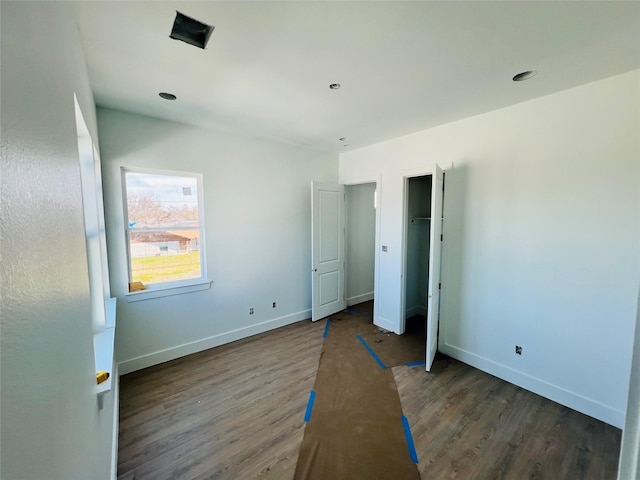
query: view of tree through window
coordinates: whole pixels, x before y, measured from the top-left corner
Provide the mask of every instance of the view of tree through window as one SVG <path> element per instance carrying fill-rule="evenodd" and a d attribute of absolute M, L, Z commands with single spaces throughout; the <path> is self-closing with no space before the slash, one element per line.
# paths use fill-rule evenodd
<path fill-rule="evenodd" d="M 201 246 L 200 206 L 198 201 L 199 179 L 196 175 L 180 174 L 150 173 L 126 170 L 124 175 L 126 194 L 127 232 L 130 266 L 130 282 L 140 281 L 146 285 L 195 279 L 203 277 Z"/>

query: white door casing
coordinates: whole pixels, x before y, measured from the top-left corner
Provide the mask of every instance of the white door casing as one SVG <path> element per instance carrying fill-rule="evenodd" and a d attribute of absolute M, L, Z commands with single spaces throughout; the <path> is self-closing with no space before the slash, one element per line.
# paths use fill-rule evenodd
<path fill-rule="evenodd" d="M 346 308 L 344 288 L 345 233 L 344 185 L 312 182 L 312 274 L 312 321 L 316 321 Z"/>
<path fill-rule="evenodd" d="M 430 371 L 435 355 L 437 351 L 440 292 L 441 249 L 442 245 L 441 236 L 442 232 L 443 190 L 444 178 L 442 169 L 437 165 L 435 165 L 435 171 L 432 177 L 431 203 L 430 241 L 429 264 L 428 296 L 426 336 L 426 371 Z"/>

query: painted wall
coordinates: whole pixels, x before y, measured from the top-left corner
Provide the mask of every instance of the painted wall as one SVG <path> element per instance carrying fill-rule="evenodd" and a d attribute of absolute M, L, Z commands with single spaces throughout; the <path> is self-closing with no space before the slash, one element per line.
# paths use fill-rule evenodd
<path fill-rule="evenodd" d="M 375 218 L 374 197 L 376 186 L 374 182 L 362 184 L 345 186 L 346 206 L 346 291 L 347 305 L 352 305 L 373 299 L 374 285 L 375 241 Z"/>
<path fill-rule="evenodd" d="M 310 181 L 337 182 L 338 155 L 307 150 L 287 145 L 224 134 L 175 123 L 107 109 L 98 109 L 105 196 L 105 208 L 112 296 L 118 296 L 118 330 L 116 336 L 116 354 L 122 374 L 131 371 L 310 317 L 311 300 L 310 209 Z M 128 281 L 120 170 L 123 166 L 165 169 L 202 173 L 204 185 L 205 235 L 208 276 L 214 283 L 210 290 L 129 303 L 125 299 Z M 254 308 L 254 315 L 249 315 L 249 308 Z"/>
<path fill-rule="evenodd" d="M 402 178 L 406 171 L 429 170 L 434 162 L 454 167 L 446 172 L 440 350 L 479 368 L 614 425 L 624 424 L 639 271 L 640 218 L 637 211 L 640 199 L 640 71 L 635 71 L 471 118 L 434 128 L 340 155 L 340 182 L 365 175 L 381 175 L 381 243 L 388 246 L 388 253 L 380 253 L 380 278 L 387 282 L 386 294 L 377 296 L 380 318 L 398 324 L 401 259 Z M 524 347 L 522 356 L 514 355 L 515 344 Z"/>
<path fill-rule="evenodd" d="M 75 91 L 93 138 L 97 139 L 95 109 L 71 4 L 64 2 L 2 2 L 1 6 L 2 54 L 1 86 L 2 162 L 1 191 L 2 301 L 1 346 L 1 476 L 3 480 L 44 479 L 105 479 L 111 476 L 114 411 L 114 394 L 107 394 L 103 410 L 98 410 L 89 286 L 74 105 Z"/>

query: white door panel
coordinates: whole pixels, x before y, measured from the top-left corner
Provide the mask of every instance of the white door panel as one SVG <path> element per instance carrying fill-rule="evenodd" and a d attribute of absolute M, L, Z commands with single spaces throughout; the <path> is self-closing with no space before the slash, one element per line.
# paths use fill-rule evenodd
<path fill-rule="evenodd" d="M 429 264 L 429 275 L 427 319 L 426 362 L 426 370 L 430 371 L 437 349 L 437 339 L 439 314 L 441 250 L 443 188 L 444 178 L 442 170 L 436 164 L 434 173 L 432 177 L 431 203 L 430 241 Z"/>
<path fill-rule="evenodd" d="M 344 288 L 344 258 L 345 254 L 344 225 L 344 189 L 343 185 L 312 182 L 312 320 L 315 321 L 345 309 Z"/>
<path fill-rule="evenodd" d="M 340 288 L 339 274 L 337 271 L 334 271 L 319 275 L 319 302 L 321 307 L 337 301 L 339 300 L 339 286 Z"/>
<path fill-rule="evenodd" d="M 318 257 L 319 265 L 329 262 L 334 262 L 339 259 L 340 249 L 340 239 L 338 222 L 340 215 L 340 192 L 319 189 L 318 194 L 319 230 L 318 232 L 320 241 L 318 245 L 319 249 L 319 255 Z"/>

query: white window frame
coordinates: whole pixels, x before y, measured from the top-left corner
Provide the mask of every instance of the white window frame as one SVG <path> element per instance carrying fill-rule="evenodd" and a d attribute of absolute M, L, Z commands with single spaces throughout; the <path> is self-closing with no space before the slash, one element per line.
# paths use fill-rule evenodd
<path fill-rule="evenodd" d="M 101 172 L 101 162 L 98 151 L 92 139 L 76 96 L 74 92 L 74 100 L 79 162 L 80 180 L 82 192 L 83 211 L 86 248 L 94 350 L 95 372 L 105 371 L 109 373 L 109 378 L 96 386 L 98 398 L 98 408 L 102 410 L 104 395 L 112 389 L 113 379 L 117 374 L 114 359 L 114 349 L 116 318 L 116 298 L 111 298 L 108 266 Z"/>
<path fill-rule="evenodd" d="M 200 265 L 201 277 L 167 282 L 144 284 L 148 289 L 139 291 L 126 293 L 125 297 L 128 302 L 132 302 L 210 289 L 212 282 L 208 280 L 207 271 L 204 211 L 203 175 L 199 173 L 159 169 L 132 167 L 121 167 L 121 179 L 124 215 L 124 226 L 126 249 L 127 273 L 127 285 L 131 280 L 131 244 L 129 239 L 131 231 L 160 231 L 185 229 L 194 230 L 194 226 L 173 225 L 169 227 L 147 228 L 133 228 L 129 227 L 126 173 L 135 173 L 195 178 L 197 182 L 197 193 L 198 209 Z"/>
<path fill-rule="evenodd" d="M 100 157 L 89 132 L 77 99 L 74 94 L 76 118 L 79 161 L 87 255 L 87 260 L 92 313 L 92 323 L 94 333 L 99 333 L 114 325 L 113 312 L 109 312 L 111 299 L 107 255 Z"/>

